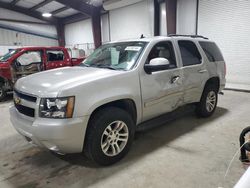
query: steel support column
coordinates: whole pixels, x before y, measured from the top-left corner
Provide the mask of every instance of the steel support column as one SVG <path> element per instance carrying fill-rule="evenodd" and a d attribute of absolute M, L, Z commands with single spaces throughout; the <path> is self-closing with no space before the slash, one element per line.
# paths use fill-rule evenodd
<path fill-rule="evenodd" d="M 167 34 L 176 34 L 176 21 L 177 5 L 177 0 L 166 0 L 166 8 L 167 24 Z"/>

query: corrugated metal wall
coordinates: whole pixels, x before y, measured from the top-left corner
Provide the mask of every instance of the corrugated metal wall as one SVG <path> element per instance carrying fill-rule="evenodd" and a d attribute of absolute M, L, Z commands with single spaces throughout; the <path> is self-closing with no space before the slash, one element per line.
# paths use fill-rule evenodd
<path fill-rule="evenodd" d="M 0 28 L 0 55 L 2 55 L 8 52 L 9 49 L 11 49 L 24 46 L 56 46 L 58 45 L 58 41 L 53 39 L 46 38 L 32 35 L 18 32 L 9 30 L 3 29 Z"/>
<path fill-rule="evenodd" d="M 22 23 L 12 22 L 0 21 L 0 56 L 6 53 L 11 49 L 24 46 L 56 46 L 58 45 L 57 36 L 56 30 L 54 26 L 49 25 L 35 24 Z M 22 14 L 8 10 L 0 8 L 0 18 L 9 18 L 18 20 L 27 21 L 39 22 L 43 23 L 42 21 Z M 28 33 L 34 33 L 32 34 L 26 34 Z M 47 36 L 45 37 L 40 37 L 42 36 Z"/>

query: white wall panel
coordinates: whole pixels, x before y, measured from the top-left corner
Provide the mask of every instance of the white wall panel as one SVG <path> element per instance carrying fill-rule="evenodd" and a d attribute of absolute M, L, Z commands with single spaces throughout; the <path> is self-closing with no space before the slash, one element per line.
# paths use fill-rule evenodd
<path fill-rule="evenodd" d="M 75 48 L 82 49 L 85 51 L 86 55 L 88 55 L 93 52 L 94 47 L 93 42 L 94 44 L 93 37 L 91 20 L 89 19 L 87 20 L 85 20 L 78 22 L 70 24 L 67 24 L 65 27 L 65 35 L 66 47 L 71 48 Z"/>
<path fill-rule="evenodd" d="M 87 43 L 93 43 L 93 38 L 91 20 L 89 19 L 70 24 L 67 24 L 65 27 L 65 37 L 66 43 L 67 45 L 71 45 Z"/>
<path fill-rule="evenodd" d="M 110 11 L 110 29 L 111 41 L 116 40 L 134 38 L 139 38 L 142 34 L 147 37 L 153 36 L 153 1 L 149 0 L 145 0 L 136 4 L 113 10 Z"/>
<path fill-rule="evenodd" d="M 204 35 L 217 42 L 223 53 L 227 66 L 227 87 L 231 87 L 243 89 L 250 89 L 250 34 L 250 26 L 249 22 L 250 14 L 250 1 L 238 0 L 240 1 L 230 1 L 226 0 L 214 1 L 200 0 L 199 9 L 198 34 Z"/>
<path fill-rule="evenodd" d="M 161 3 L 160 6 L 160 35 L 167 35 L 167 26 L 166 11 L 166 3 Z"/>
<path fill-rule="evenodd" d="M 101 28 L 102 38 L 102 42 L 105 43 L 110 41 L 109 21 L 109 13 L 102 15 L 101 18 Z"/>
<path fill-rule="evenodd" d="M 195 34 L 196 32 L 196 12 L 197 0 L 178 0 L 177 3 L 177 34 Z"/>

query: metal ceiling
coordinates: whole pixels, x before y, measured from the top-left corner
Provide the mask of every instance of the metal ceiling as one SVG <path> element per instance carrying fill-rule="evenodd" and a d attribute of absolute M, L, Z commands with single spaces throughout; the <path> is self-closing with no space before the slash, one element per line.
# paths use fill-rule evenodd
<path fill-rule="evenodd" d="M 71 19 L 75 20 L 79 20 L 86 19 L 91 17 L 91 14 L 95 8 L 100 8 L 101 5 L 102 7 L 102 0 L 0 0 L 0 8 L 4 8 L 7 9 L 28 15 L 29 16 L 34 17 L 47 22 L 51 24 L 56 24 L 59 22 L 64 24 L 68 23 L 72 20 Z M 48 18 L 47 18 L 42 17 L 42 13 L 47 12 L 52 14 L 52 17 Z"/>

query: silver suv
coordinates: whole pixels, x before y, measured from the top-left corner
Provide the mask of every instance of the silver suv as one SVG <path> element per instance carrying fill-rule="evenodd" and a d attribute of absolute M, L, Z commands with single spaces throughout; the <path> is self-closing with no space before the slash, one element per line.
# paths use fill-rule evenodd
<path fill-rule="evenodd" d="M 216 108 L 218 93 L 225 87 L 225 63 L 220 51 L 215 43 L 202 36 L 172 36 L 166 37 L 159 37 L 130 40 L 108 43 L 95 50 L 80 66 L 72 68 L 68 67 L 35 74 L 21 79 L 15 84 L 14 99 L 14 104 L 10 109 L 11 121 L 16 130 L 29 142 L 61 154 L 83 152 L 90 158 L 101 165 L 109 165 L 118 161 L 126 155 L 132 143 L 136 129 L 141 123 L 165 113 L 172 111 L 184 104 L 195 103 L 197 115 L 204 117 L 212 115 Z"/>

